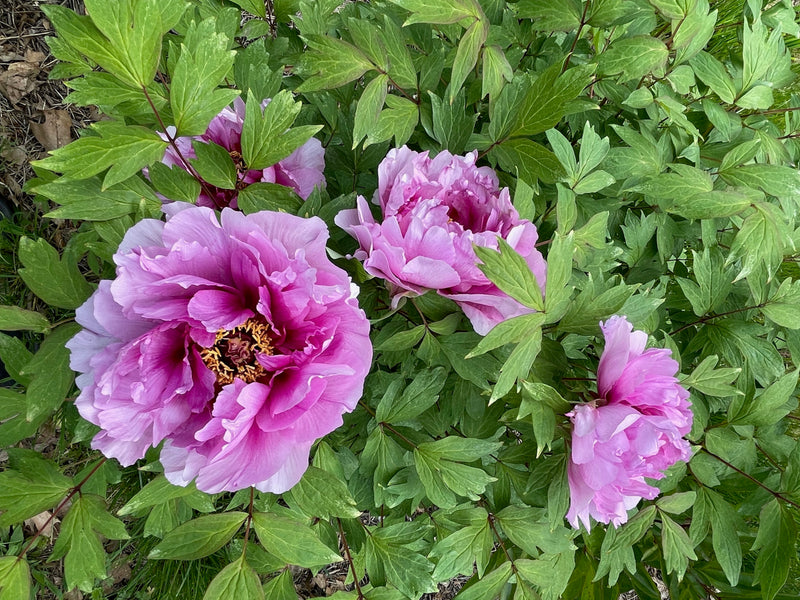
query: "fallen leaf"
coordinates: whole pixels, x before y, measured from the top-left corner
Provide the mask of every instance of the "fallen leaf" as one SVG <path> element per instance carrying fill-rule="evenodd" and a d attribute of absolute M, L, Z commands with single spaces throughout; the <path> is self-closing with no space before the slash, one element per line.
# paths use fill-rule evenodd
<path fill-rule="evenodd" d="M 51 538 L 53 534 L 53 526 L 57 523 L 57 519 L 52 517 L 52 513 L 48 511 L 44 511 L 24 521 L 24 525 L 30 528 L 34 532 L 40 532 L 41 535 L 47 538 Z"/>
<path fill-rule="evenodd" d="M 0 90 L 8 99 L 12 104 L 16 104 L 20 100 L 35 89 L 37 86 L 36 78 L 40 71 L 37 64 L 25 61 L 19 61 L 11 64 L 4 72 L 0 73 Z"/>
<path fill-rule="evenodd" d="M 25 61 L 33 64 L 40 65 L 45 60 L 46 56 L 43 52 L 35 51 L 31 49 L 27 49 L 24 56 Z"/>
<path fill-rule="evenodd" d="M 45 123 L 39 123 L 31 122 L 30 125 L 35 138 L 39 141 L 46 150 L 50 151 L 64 146 L 72 141 L 71 134 L 71 129 L 72 121 L 68 111 L 57 109 L 44 109 Z"/>
<path fill-rule="evenodd" d="M 23 147 L 16 146 L 5 149 L 0 153 L 0 157 L 13 164 L 18 165 L 25 163 L 27 159 L 27 155 Z"/>

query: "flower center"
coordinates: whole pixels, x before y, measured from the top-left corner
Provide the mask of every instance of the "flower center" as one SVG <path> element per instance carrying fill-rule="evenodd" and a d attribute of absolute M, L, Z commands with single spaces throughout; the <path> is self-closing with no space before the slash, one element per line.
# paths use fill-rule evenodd
<path fill-rule="evenodd" d="M 218 330 L 213 346 L 201 349 L 200 355 L 204 363 L 216 376 L 218 385 L 226 385 L 232 383 L 236 377 L 247 383 L 255 381 L 267 374 L 267 370 L 257 362 L 256 354 L 263 354 L 272 355 L 273 351 L 268 324 L 258 318 L 251 318 L 241 325 L 229 330 Z"/>

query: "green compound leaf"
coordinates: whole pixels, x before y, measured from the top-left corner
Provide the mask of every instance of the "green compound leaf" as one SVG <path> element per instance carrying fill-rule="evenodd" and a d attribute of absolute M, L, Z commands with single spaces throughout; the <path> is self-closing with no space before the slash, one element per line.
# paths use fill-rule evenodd
<path fill-rule="evenodd" d="M 204 133 L 211 119 L 216 115 L 239 94 L 236 90 L 218 88 L 219 84 L 232 67 L 235 55 L 235 51 L 229 50 L 230 40 L 225 34 L 217 32 L 215 19 L 209 18 L 197 23 L 193 21 L 189 27 L 180 48 L 180 54 L 174 66 L 170 91 L 170 103 L 177 132 L 179 136 L 199 135 Z"/>
<path fill-rule="evenodd" d="M 510 578 L 512 573 L 512 566 L 511 562 L 506 562 L 479 580 L 473 579 L 461 590 L 457 596 L 458 600 L 494 600 L 499 597 L 501 591 Z"/>
<path fill-rule="evenodd" d="M 498 238 L 499 251 L 479 246 L 474 246 L 475 253 L 482 263 L 478 265 L 482 272 L 496 285 L 504 292 L 525 306 L 538 311 L 544 311 L 544 303 L 540 286 L 525 259 L 518 253 L 502 238 Z"/>
<path fill-rule="evenodd" d="M 662 546 L 668 574 L 669 573 L 677 573 L 679 580 L 683 579 L 690 560 L 696 560 L 697 558 L 691 541 L 685 530 L 669 517 L 662 513 L 660 516 L 662 523 Z"/>
<path fill-rule="evenodd" d="M 306 514 L 319 518 L 327 519 L 331 517 L 354 518 L 361 516 L 361 511 L 356 508 L 356 503 L 347 487 L 346 483 L 332 473 L 310 465 L 301 479 L 289 492 L 287 502 L 294 506 L 295 504 Z"/>
<path fill-rule="evenodd" d="M 669 51 L 664 42 L 648 35 L 640 35 L 614 41 L 608 49 L 600 54 L 598 61 L 600 73 L 604 75 L 620 75 L 621 79 L 628 80 L 642 77 L 653 72 L 658 73 L 662 71 L 667 59 Z"/>
<path fill-rule="evenodd" d="M 278 576 L 268 582 L 263 588 L 266 600 L 296 600 L 297 596 L 292 578 L 292 574 L 290 570 L 285 570 Z"/>
<path fill-rule="evenodd" d="M 108 169 L 103 181 L 104 190 L 127 179 L 163 156 L 167 143 L 154 132 L 143 127 L 126 125 L 113 121 L 101 121 L 90 126 L 89 133 L 64 147 L 53 151 L 49 157 L 34 162 L 35 166 L 62 173 L 72 179 L 85 179 Z"/>
<path fill-rule="evenodd" d="M 105 500 L 101 497 L 89 494 L 82 494 L 73 504 L 62 524 L 61 530 L 49 560 L 55 560 L 64 557 L 65 577 L 69 590 L 76 586 L 83 591 L 92 591 L 95 581 L 105 579 L 107 572 L 106 566 L 107 556 L 99 537 L 101 535 L 108 539 L 124 540 L 129 538 L 122 522 L 113 517 L 107 512 Z"/>
<path fill-rule="evenodd" d="M 784 279 L 775 293 L 769 297 L 766 305 L 762 306 L 761 310 L 764 315 L 778 325 L 784 327 L 791 329 L 800 329 L 800 280 L 792 282 L 792 279 Z"/>
<path fill-rule="evenodd" d="M 192 560 L 210 555 L 225 545 L 240 528 L 247 516 L 245 512 L 229 512 L 202 516 L 181 525 L 175 529 L 167 533 L 163 540 L 149 553 L 148 558 L 155 559 Z"/>
<path fill-rule="evenodd" d="M 755 567 L 755 580 L 759 582 L 761 586 L 763 600 L 772 600 L 786 583 L 792 559 L 790 554 L 784 550 L 793 546 L 797 538 L 797 525 L 793 517 L 782 505 L 778 499 L 773 499 L 762 507 L 759 517 L 759 523 L 758 534 L 751 550 L 758 552 Z"/>
<path fill-rule="evenodd" d="M 303 58 L 304 67 L 312 74 L 297 88 L 297 92 L 306 92 L 337 88 L 360 77 L 369 70 L 374 70 L 374 64 L 356 47 L 342 40 L 326 36 L 310 35 L 308 39 L 308 45 L 313 51 L 304 53 Z"/>
<path fill-rule="evenodd" d="M 490 152 L 504 170 L 516 174 L 527 183 L 533 184 L 540 180 L 545 183 L 553 183 L 563 175 L 563 168 L 554 154 L 542 145 L 526 138 L 513 138 L 494 147 Z"/>
<path fill-rule="evenodd" d="M 66 256 L 61 260 L 56 250 L 43 239 L 34 240 L 24 237 L 19 241 L 19 258 L 24 267 L 19 270 L 19 274 L 33 293 L 49 304 L 61 308 L 74 309 L 81 305 L 93 291 L 94 287 L 85 280 L 78 269 L 77 263 Z"/>
<path fill-rule="evenodd" d="M 257 573 L 247 564 L 244 556 L 240 556 L 237 560 L 226 566 L 212 581 L 203 597 L 203 600 L 264 600 L 265 593 Z"/>
<path fill-rule="evenodd" d="M 366 85 L 360 99 L 357 104 L 355 116 L 353 135 L 353 143 L 352 148 L 355 149 L 364 138 L 370 134 L 379 123 L 380 115 L 387 95 L 388 77 L 386 74 L 379 74 Z"/>
<path fill-rule="evenodd" d="M 440 0 L 434 4 L 424 0 L 390 0 L 395 4 L 399 5 L 412 13 L 403 25 L 408 25 L 416 23 L 447 24 L 456 23 L 468 17 L 479 18 L 481 13 L 479 5 L 473 0 Z"/>
<path fill-rule="evenodd" d="M 259 513 L 253 514 L 253 524 L 262 546 L 275 556 L 289 564 L 293 564 L 306 567 L 316 567 L 334 562 L 342 561 L 341 557 L 324 544 L 320 540 L 311 528 L 301 522 L 270 513 Z"/>
<path fill-rule="evenodd" d="M 417 523 L 400 523 L 395 525 L 372 529 L 366 539 L 366 568 L 373 585 L 379 586 L 388 583 L 394 586 L 408 598 L 417 598 L 425 592 L 435 591 L 436 587 L 431 575 L 434 565 L 419 550 L 419 541 L 422 533 Z"/>

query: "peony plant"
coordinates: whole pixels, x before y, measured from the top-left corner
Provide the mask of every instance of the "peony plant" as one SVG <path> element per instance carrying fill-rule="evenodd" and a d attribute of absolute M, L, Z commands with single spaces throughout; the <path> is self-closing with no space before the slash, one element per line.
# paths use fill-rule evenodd
<path fill-rule="evenodd" d="M 0 224 L 10 259 L 2 274 L 0 358 L 7 374 L 0 395 L 0 599 L 71 597 L 199 600 L 330 597 L 340 600 L 428 600 L 457 593 L 457 600 L 674 598 L 787 600 L 800 594 L 797 523 L 800 500 L 800 437 L 797 388 L 800 342 L 798 247 L 800 100 L 795 93 L 796 14 L 791 2 L 627 0 L 482 0 L 341 2 L 337 0 L 85 0 L 86 15 L 53 3 L 40 3 L 54 31 L 48 42 L 73 104 L 98 107 L 103 116 L 75 141 L 37 161 L 26 188 L 46 214 Z"/>

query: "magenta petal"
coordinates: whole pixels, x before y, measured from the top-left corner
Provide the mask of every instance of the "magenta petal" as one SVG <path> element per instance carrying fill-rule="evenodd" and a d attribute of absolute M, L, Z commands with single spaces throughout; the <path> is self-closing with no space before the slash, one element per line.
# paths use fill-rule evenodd
<path fill-rule="evenodd" d="M 201 290 L 194 295 L 188 304 L 188 313 L 190 317 L 199 321 L 210 331 L 231 329 L 243 323 L 255 313 L 242 305 L 240 297 L 236 294 L 221 290 Z"/>

